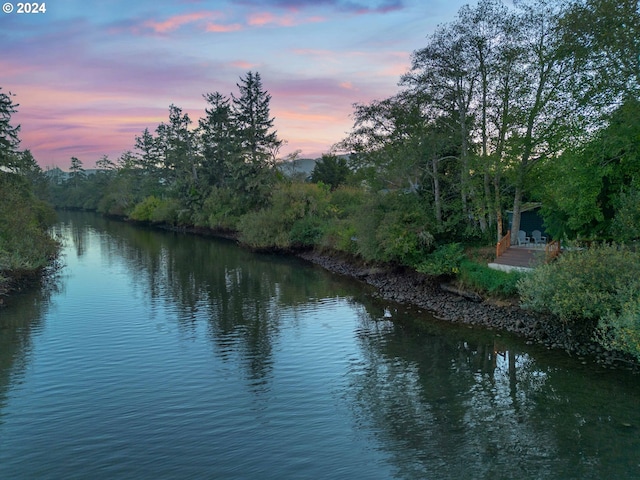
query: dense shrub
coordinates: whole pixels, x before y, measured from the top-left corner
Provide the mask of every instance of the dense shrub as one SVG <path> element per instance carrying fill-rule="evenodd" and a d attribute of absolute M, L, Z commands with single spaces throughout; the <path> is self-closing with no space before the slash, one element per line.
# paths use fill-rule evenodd
<path fill-rule="evenodd" d="M 178 199 L 172 198 L 164 198 L 157 204 L 155 209 L 151 215 L 151 221 L 155 223 L 162 223 L 170 225 L 175 225 L 179 222 L 181 209 L 181 205 Z"/>
<path fill-rule="evenodd" d="M 619 198 L 619 207 L 612 222 L 611 230 L 613 236 L 623 242 L 630 242 L 640 240 L 640 190 L 632 190 L 628 192 L 621 194 Z"/>
<path fill-rule="evenodd" d="M 458 243 L 453 243 L 440 246 L 422 260 L 416 268 L 419 272 L 434 276 L 447 275 L 453 275 L 458 273 L 460 265 L 464 258 L 463 247 Z"/>
<path fill-rule="evenodd" d="M 194 220 L 195 225 L 208 227 L 217 230 L 235 230 L 242 215 L 246 213 L 246 206 L 241 202 L 241 197 L 230 189 L 222 187 L 218 188 L 214 187 L 205 200 L 201 211 L 196 213 Z"/>
<path fill-rule="evenodd" d="M 591 323 L 597 329 L 595 338 L 608 348 L 619 348 L 635 355 L 640 348 L 635 343 L 640 337 L 640 323 L 638 303 L 640 288 L 640 254 L 623 247 L 614 245 L 598 245 L 587 249 L 571 251 L 563 254 L 555 263 L 542 266 L 519 281 L 518 286 L 523 307 L 537 311 L 551 313 L 566 323 Z"/>
<path fill-rule="evenodd" d="M 278 213 L 271 209 L 267 208 L 256 212 L 251 212 L 243 216 L 238 223 L 239 237 L 242 242 L 251 247 L 260 249 L 267 248 L 277 248 L 284 249 L 290 247 L 289 232 L 290 225 L 282 220 Z"/>
<path fill-rule="evenodd" d="M 250 212 L 241 218 L 238 225 L 241 241 L 255 248 L 287 248 L 297 245 L 310 245 L 319 240 L 322 234 L 322 222 L 328 218 L 331 211 L 329 203 L 329 189 L 314 184 L 292 183 L 283 183 L 273 192 L 270 205 L 257 212 Z"/>
<path fill-rule="evenodd" d="M 330 204 L 332 208 L 332 212 L 337 218 L 344 219 L 360 213 L 361 206 L 370 200 L 371 196 L 363 188 L 348 186 L 341 186 L 331 193 Z"/>
<path fill-rule="evenodd" d="M 327 223 L 324 229 L 322 237 L 319 242 L 319 245 L 324 248 L 336 250 L 352 254 L 356 254 L 358 249 L 356 233 L 356 229 L 351 220 L 352 219 L 333 219 Z"/>
<path fill-rule="evenodd" d="M 11 272 L 22 271 L 36 271 L 46 266 L 58 252 L 59 244 L 48 234 L 48 229 L 55 220 L 56 214 L 47 204 L 36 198 L 28 182 L 23 178 L 16 175 L 0 172 L 0 238 L 0 275 L 5 272 L 2 276 L 6 277 Z"/>
<path fill-rule="evenodd" d="M 416 266 L 432 248 L 434 240 L 430 230 L 431 221 L 417 195 L 393 192 L 387 194 L 372 196 L 369 201 L 361 205 L 358 212 L 354 214 L 353 219 L 357 240 L 357 253 L 366 259 L 397 262 L 410 266 Z"/>
<path fill-rule="evenodd" d="M 566 321 L 602 318 L 609 313 L 620 314 L 628 298 L 629 287 L 635 288 L 635 293 L 640 292 L 640 255 L 625 248 L 617 246 L 594 246 L 588 249 L 570 251 L 562 254 L 556 262 L 539 267 L 529 276 L 523 278 L 518 286 L 523 306 L 538 311 L 545 311 L 553 314 Z"/>
<path fill-rule="evenodd" d="M 624 295 L 629 297 L 630 301 L 624 305 L 621 313 L 617 315 L 613 313 L 610 313 L 601 318 L 596 331 L 595 338 L 601 345 L 610 350 L 616 350 L 624 352 L 632 356 L 640 363 L 640 298 L 637 291 Z M 635 295 L 636 299 L 632 299 Z"/>
<path fill-rule="evenodd" d="M 153 196 L 149 196 L 135 206 L 129 215 L 130 219 L 138 221 L 174 225 L 178 223 L 189 223 L 181 219 L 180 215 L 182 211 L 179 200 L 172 198 L 167 198 L 163 199 Z"/>
<path fill-rule="evenodd" d="M 135 205 L 129 216 L 133 220 L 144 222 L 149 222 L 153 221 L 155 210 L 160 206 L 161 200 L 154 196 L 149 196 L 139 203 Z"/>
<path fill-rule="evenodd" d="M 306 247 L 318 244 L 326 227 L 326 222 L 324 222 L 319 218 L 311 216 L 307 216 L 294 222 L 289 234 L 289 244 L 295 247 Z"/>

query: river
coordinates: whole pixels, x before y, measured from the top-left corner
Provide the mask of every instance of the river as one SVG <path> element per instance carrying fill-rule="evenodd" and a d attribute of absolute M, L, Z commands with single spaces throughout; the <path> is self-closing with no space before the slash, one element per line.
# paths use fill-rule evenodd
<path fill-rule="evenodd" d="M 324 271 L 295 258 L 253 254 L 228 241 L 141 228 L 89 214 L 63 213 L 53 232 L 64 242 L 61 271 L 42 288 L 17 296 L 0 313 L 0 479 L 485 479 L 640 478 L 640 383 L 637 375 L 598 367 L 591 362 L 533 346 L 506 334 L 446 324 L 415 308 L 383 302 L 365 285 Z"/>

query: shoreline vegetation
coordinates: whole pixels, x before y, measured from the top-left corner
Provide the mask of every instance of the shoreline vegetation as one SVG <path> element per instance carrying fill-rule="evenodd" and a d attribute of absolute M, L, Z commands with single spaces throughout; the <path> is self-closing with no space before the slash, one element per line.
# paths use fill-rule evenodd
<path fill-rule="evenodd" d="M 0 296 L 0 308 L 4 303 L 4 297 L 13 292 L 17 292 L 36 284 L 55 263 L 59 250 L 59 244 L 47 232 L 56 220 L 56 214 L 52 207 L 35 196 L 32 186 L 23 176 L 2 172 L 0 176 L 0 226 Z"/>
<path fill-rule="evenodd" d="M 574 322 L 560 318 L 546 309 L 528 309 L 521 306 L 521 295 L 497 295 L 470 289 L 450 275 L 435 276 L 419 272 L 405 265 L 363 260 L 347 252 L 318 247 L 276 248 L 256 248 L 243 242 L 238 232 L 181 226 L 174 226 L 160 223 L 133 221 L 118 216 L 121 220 L 182 233 L 217 237 L 236 241 L 240 246 L 264 253 L 294 255 L 333 273 L 349 277 L 374 287 L 379 297 L 399 304 L 409 304 L 429 311 L 439 320 L 510 333 L 525 338 L 529 344 L 538 344 L 550 349 L 561 350 L 585 363 L 594 362 L 609 367 L 640 371 L 640 361 L 629 349 L 612 343 L 604 343 L 602 337 L 593 336 L 596 326 L 593 318 L 577 317 Z M 595 248 L 599 255 L 611 255 L 605 248 Z M 533 275 L 519 278 L 535 281 Z M 637 272 L 631 270 L 628 277 L 634 277 Z M 582 305 L 581 298 L 575 304 Z M 530 288 L 525 282 L 523 288 Z M 588 294 L 598 294 L 593 290 Z"/>
<path fill-rule="evenodd" d="M 270 96 L 256 71 L 240 77 L 235 94 L 205 93 L 204 115 L 195 122 L 179 106 L 169 105 L 168 120 L 136 136 L 134 147 L 114 161 L 104 155 L 89 172 L 78 157 L 72 157 L 67 173 L 58 168 L 42 173 L 29 151 L 19 152 L 17 130 L 8 121 L 15 108 L 10 96 L 0 93 L 0 132 L 7 141 L 0 143 L 0 170 L 29 179 L 38 195 L 58 208 L 81 209 L 167 228 L 235 235 L 240 243 L 257 251 L 294 252 L 329 268 L 344 271 L 379 286 L 381 294 L 422 305 L 441 298 L 432 308 L 438 315 L 525 333 L 544 344 L 582 355 L 599 354 L 609 361 L 640 363 L 640 122 L 640 37 L 632 26 L 640 24 L 637 2 L 613 0 L 525 0 L 509 7 L 499 0 L 480 0 L 476 6 L 464 6 L 451 22 L 438 26 L 423 48 L 412 53 L 410 70 L 400 78 L 398 93 L 390 98 L 354 105 L 353 130 L 306 173 L 290 168 L 300 152 L 279 158 L 284 141 L 278 138 L 270 112 Z M 520 231 L 521 212 L 528 203 L 540 205 L 546 237 L 572 247 L 551 263 L 537 267 L 532 273 L 508 273 L 488 269 L 496 243 L 509 230 Z"/>

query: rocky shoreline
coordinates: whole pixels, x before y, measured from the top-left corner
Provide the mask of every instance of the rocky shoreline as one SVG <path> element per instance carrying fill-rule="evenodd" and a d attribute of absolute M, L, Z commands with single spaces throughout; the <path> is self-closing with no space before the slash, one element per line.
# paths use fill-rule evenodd
<path fill-rule="evenodd" d="M 376 288 L 381 298 L 401 303 L 410 304 L 431 311 L 437 319 L 509 332 L 525 338 L 529 344 L 535 343 L 543 345 L 550 349 L 559 349 L 584 361 L 588 360 L 614 368 L 622 368 L 640 371 L 637 364 L 630 359 L 614 352 L 608 352 L 591 340 L 589 330 L 574 332 L 552 317 L 522 310 L 515 302 L 499 302 L 489 299 L 484 299 L 471 292 L 462 292 L 447 284 L 442 284 L 433 278 L 403 267 L 384 265 L 370 265 L 339 254 L 310 251 L 298 252 L 299 257 L 332 272 L 358 279 Z"/>
<path fill-rule="evenodd" d="M 549 349 L 562 350 L 586 363 L 597 363 L 613 369 L 625 369 L 640 373 L 640 366 L 634 359 L 619 352 L 607 351 L 591 339 L 592 328 L 588 324 L 580 331 L 572 330 L 553 317 L 524 310 L 518 306 L 517 301 L 497 301 L 491 298 L 485 299 L 472 292 L 461 291 L 453 286 L 405 267 L 390 265 L 372 265 L 340 252 L 312 250 L 292 251 L 278 251 L 271 249 L 270 253 L 283 254 L 292 254 L 334 273 L 357 279 L 374 287 L 381 298 L 399 303 L 410 304 L 429 311 L 440 320 L 509 332 L 527 339 L 527 343 L 543 345 Z M 176 232 L 218 237 L 236 241 L 239 245 L 248 248 L 239 241 L 236 232 L 201 228 L 174 227 L 166 225 L 157 225 L 158 227 Z"/>

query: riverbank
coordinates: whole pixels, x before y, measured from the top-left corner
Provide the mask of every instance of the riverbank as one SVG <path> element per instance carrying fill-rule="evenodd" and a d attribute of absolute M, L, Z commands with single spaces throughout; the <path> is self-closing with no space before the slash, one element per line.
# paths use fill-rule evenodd
<path fill-rule="evenodd" d="M 0 305 L 4 304 L 4 299 L 12 293 L 25 289 L 37 282 L 48 270 L 49 266 L 54 264 L 60 249 L 59 243 L 50 235 L 49 230 L 56 220 L 55 211 L 47 204 L 36 196 L 33 185 L 23 176 L 6 172 L 0 172 L 0 243 Z"/>
<path fill-rule="evenodd" d="M 481 297 L 473 292 L 462 291 L 455 286 L 443 282 L 439 278 L 420 273 L 407 267 L 383 263 L 374 264 L 344 253 L 328 250 L 306 249 L 302 250 L 258 249 L 262 252 L 294 255 L 334 273 L 350 277 L 366 283 L 374 287 L 381 298 L 399 303 L 410 304 L 429 311 L 440 320 L 494 330 L 509 332 L 524 338 L 531 344 L 539 344 L 551 349 L 562 350 L 586 363 L 597 363 L 613 368 L 621 368 L 640 371 L 640 367 L 633 359 L 618 352 L 608 351 L 592 340 L 593 326 L 586 323 L 581 331 L 572 330 L 556 318 L 522 309 L 517 298 L 503 300 L 491 297 Z M 177 227 L 164 224 L 152 224 L 134 221 L 133 224 L 147 225 L 176 232 L 218 237 L 233 240 L 245 248 L 252 248 L 239 241 L 237 233 L 228 230 L 218 231 L 212 229 L 195 227 Z"/>
<path fill-rule="evenodd" d="M 590 339 L 591 331 L 586 325 L 584 331 L 573 331 L 553 317 L 527 311 L 519 307 L 517 301 L 499 301 L 491 298 L 482 299 L 469 292 L 461 292 L 453 293 L 456 289 L 450 285 L 441 283 L 437 279 L 406 268 L 386 265 L 369 265 L 353 258 L 338 254 L 314 251 L 307 251 L 296 254 L 301 258 L 332 272 L 358 279 L 376 288 L 381 298 L 399 303 L 411 304 L 432 312 L 437 319 L 495 330 L 506 331 L 527 339 L 528 343 L 540 344 L 552 349 L 559 349 L 585 362 L 594 362 L 614 368 L 622 368 L 640 372 L 640 367 L 630 358 L 615 352 L 607 351 Z"/>

